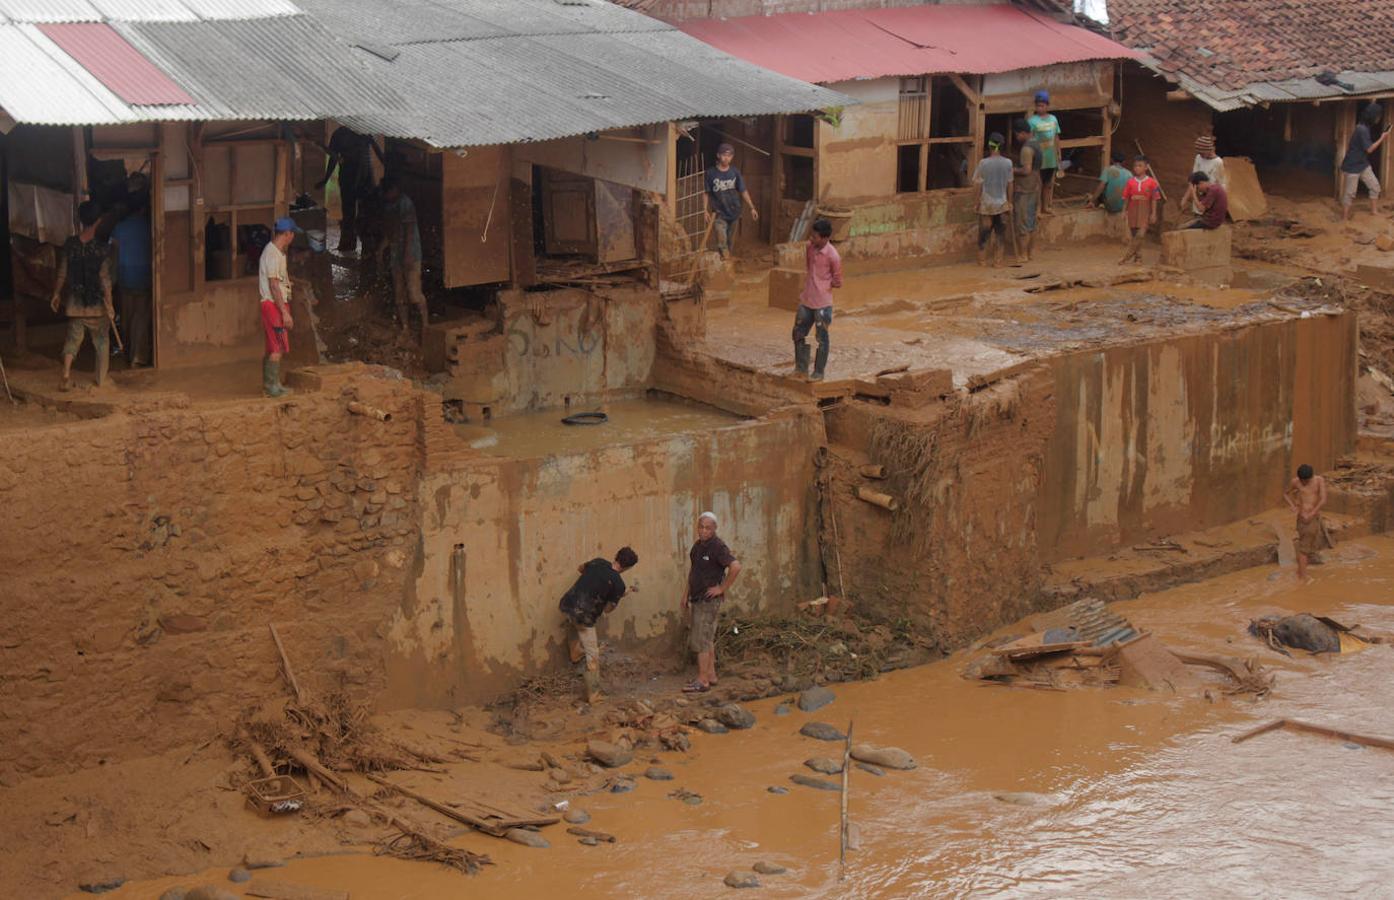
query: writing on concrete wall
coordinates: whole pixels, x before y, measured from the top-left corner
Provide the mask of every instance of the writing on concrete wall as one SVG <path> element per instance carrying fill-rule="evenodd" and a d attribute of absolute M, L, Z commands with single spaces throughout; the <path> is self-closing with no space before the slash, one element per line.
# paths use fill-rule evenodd
<path fill-rule="evenodd" d="M 603 341 L 603 332 L 579 332 L 574 338 L 574 344 L 559 331 L 549 340 L 546 335 L 532 334 L 516 325 L 508 329 L 508 342 L 510 350 L 520 357 L 534 356 L 540 358 L 570 356 L 582 357 L 587 356 L 599 349 Z"/>

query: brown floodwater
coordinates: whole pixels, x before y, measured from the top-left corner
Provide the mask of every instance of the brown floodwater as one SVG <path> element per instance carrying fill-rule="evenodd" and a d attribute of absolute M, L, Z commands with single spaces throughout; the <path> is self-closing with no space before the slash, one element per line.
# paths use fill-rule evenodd
<path fill-rule="evenodd" d="M 553 847 L 537 851 L 474 834 L 459 839 L 497 862 L 472 878 L 423 864 L 354 855 L 301 860 L 268 874 L 279 880 L 349 890 L 353 900 L 459 897 L 725 897 L 724 874 L 765 859 L 788 867 L 787 875 L 761 876 L 763 897 L 978 897 L 1388 897 L 1394 880 L 1394 753 L 1309 735 L 1276 731 L 1236 746 L 1230 737 L 1269 718 L 1287 716 L 1366 733 L 1394 736 L 1394 707 L 1387 699 L 1394 647 L 1376 646 L 1343 657 L 1280 656 L 1243 633 L 1248 619 L 1267 613 L 1306 610 L 1377 629 L 1394 630 L 1394 538 L 1374 537 L 1343 545 L 1305 587 L 1277 567 L 1255 569 L 1117 604 L 1115 609 L 1172 645 L 1202 652 L 1255 656 L 1278 672 L 1274 693 L 1265 700 L 1188 698 L 1122 688 L 1050 692 L 983 686 L 958 677 L 965 655 L 865 683 L 836 686 L 837 702 L 816 713 L 773 716 L 774 700 L 748 704 L 760 719 L 754 730 L 721 736 L 695 735 L 690 754 L 662 754 L 675 782 L 640 781 L 634 793 L 573 798 L 593 815 L 591 827 L 618 835 L 616 845 L 580 846 L 557 826 L 543 830 Z M 857 740 L 904 748 L 918 757 L 919 769 L 876 777 L 854 769 L 849 813 L 861 832 L 861 849 L 849 854 L 843 881 L 838 880 L 838 795 L 789 784 L 809 756 L 836 756 L 841 748 L 795 734 L 810 719 L 854 727 Z M 170 885 L 200 883 L 187 876 L 129 886 L 108 896 L 153 898 Z M 705 802 L 693 807 L 667 795 L 678 787 L 697 792 Z M 791 788 L 783 797 L 765 791 L 772 784 Z"/>

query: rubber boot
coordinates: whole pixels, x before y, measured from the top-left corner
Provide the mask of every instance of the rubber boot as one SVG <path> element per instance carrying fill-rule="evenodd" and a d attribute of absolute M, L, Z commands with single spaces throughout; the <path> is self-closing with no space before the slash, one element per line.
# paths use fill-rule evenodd
<path fill-rule="evenodd" d="M 280 366 L 279 361 L 274 361 L 268 358 L 264 358 L 263 365 L 263 388 L 266 395 L 272 398 L 279 398 L 290 394 L 291 390 L 281 385 L 280 380 Z"/>
<path fill-rule="evenodd" d="M 801 376 L 807 377 L 809 373 L 810 353 L 810 349 L 806 341 L 795 341 L 795 365 L 797 373 Z"/>
<path fill-rule="evenodd" d="M 819 381 L 823 380 L 830 349 L 830 343 L 819 342 L 814 360 L 814 369 L 811 379 L 815 381 Z"/>

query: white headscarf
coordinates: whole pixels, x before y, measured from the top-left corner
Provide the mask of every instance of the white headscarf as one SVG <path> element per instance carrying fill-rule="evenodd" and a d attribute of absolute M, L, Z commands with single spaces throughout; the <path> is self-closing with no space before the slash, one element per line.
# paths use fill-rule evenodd
<path fill-rule="evenodd" d="M 714 527 L 719 527 L 719 521 L 716 515 L 712 512 L 708 511 L 704 511 L 699 516 L 698 522 L 704 519 L 710 519 L 712 522 Z"/>

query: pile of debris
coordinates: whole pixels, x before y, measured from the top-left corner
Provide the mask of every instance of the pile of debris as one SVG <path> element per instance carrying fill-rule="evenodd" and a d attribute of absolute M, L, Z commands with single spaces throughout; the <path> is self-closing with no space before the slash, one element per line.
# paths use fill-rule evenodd
<path fill-rule="evenodd" d="M 909 621 L 883 622 L 846 613 L 818 615 L 819 607 L 809 605 L 809 611 L 795 616 L 725 614 L 720 618 L 716 641 L 717 655 L 724 663 L 746 677 L 761 675 L 779 684 L 780 679 L 845 681 L 875 678 L 878 674 L 919 664 L 934 655 L 931 643 L 911 629 Z"/>
<path fill-rule="evenodd" d="M 1038 618 L 1036 624 L 1047 626 L 1031 635 L 1002 637 L 983 646 L 985 651 L 964 669 L 964 677 L 990 683 L 1046 690 L 1064 690 L 1075 687 L 1121 685 L 1184 693 L 1208 693 L 1205 681 L 1194 673 L 1191 667 L 1200 667 L 1220 674 L 1224 679 L 1221 691 L 1226 694 L 1252 694 L 1256 699 L 1268 695 L 1275 678 L 1254 660 L 1173 652 L 1155 636 L 1138 630 L 1129 622 L 1106 608 L 1102 601 L 1090 597 Z"/>
<path fill-rule="evenodd" d="M 1370 644 L 1386 643 L 1388 639 L 1359 625 L 1351 627 L 1325 616 L 1314 616 L 1308 613 L 1287 616 L 1269 615 L 1249 622 L 1248 632 L 1264 641 L 1271 649 L 1290 657 L 1289 648 L 1303 650 L 1312 654 L 1357 652 Z"/>

